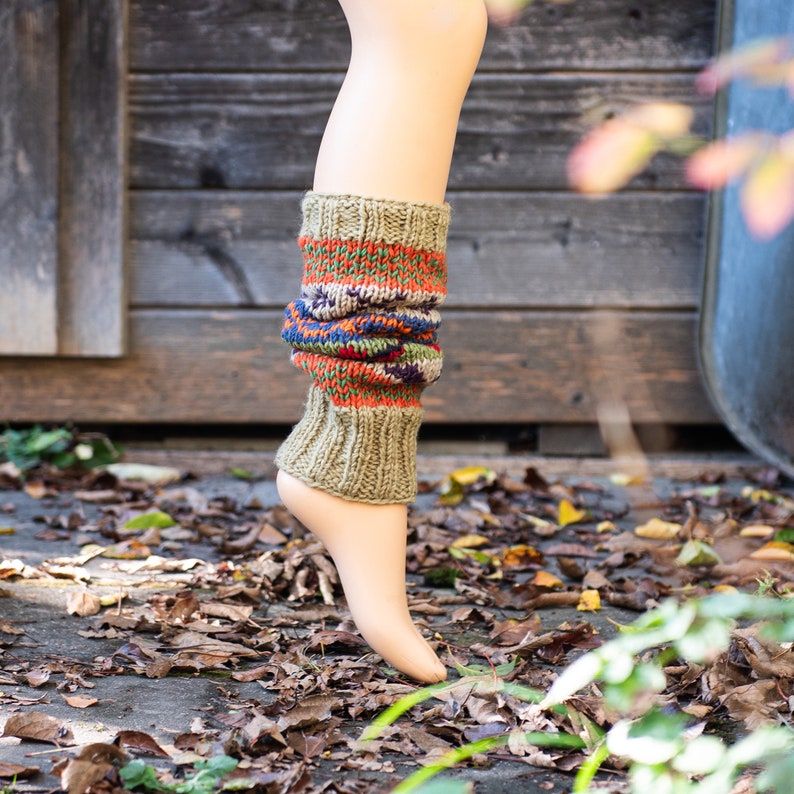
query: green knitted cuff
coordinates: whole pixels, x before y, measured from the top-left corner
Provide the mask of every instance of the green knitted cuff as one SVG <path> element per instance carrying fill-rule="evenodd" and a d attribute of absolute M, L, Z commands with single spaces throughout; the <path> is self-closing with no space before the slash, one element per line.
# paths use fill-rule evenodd
<path fill-rule="evenodd" d="M 445 253 L 447 235 L 450 219 L 450 208 L 448 204 L 435 204 L 420 202 L 411 202 L 335 194 L 308 192 L 302 202 L 303 221 L 299 236 L 319 239 L 373 241 L 390 245 L 399 244 L 413 249 Z"/>
<path fill-rule="evenodd" d="M 333 405 L 326 394 L 318 388 L 311 387 L 304 415 L 278 451 L 275 464 L 282 470 L 312 487 L 347 500 L 377 504 L 411 503 L 416 497 L 416 439 L 422 416 L 421 408 L 399 408 L 384 406 L 352 409 Z"/>

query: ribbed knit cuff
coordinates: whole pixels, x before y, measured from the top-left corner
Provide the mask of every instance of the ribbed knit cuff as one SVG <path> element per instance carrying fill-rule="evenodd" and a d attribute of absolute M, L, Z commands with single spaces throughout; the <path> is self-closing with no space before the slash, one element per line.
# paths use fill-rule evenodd
<path fill-rule="evenodd" d="M 310 486 L 347 500 L 376 504 L 412 503 L 416 495 L 416 439 L 422 416 L 422 408 L 398 408 L 390 406 L 378 406 L 354 409 L 334 405 L 322 390 L 312 386 L 309 393 L 304 415 L 278 451 L 275 462 L 279 468 Z"/>
<path fill-rule="evenodd" d="M 450 216 L 450 205 L 419 202 L 411 202 L 336 194 L 308 192 L 302 202 L 303 221 L 300 232 L 300 238 L 327 239 L 380 242 L 388 246 L 398 244 L 418 250 L 445 252 Z"/>

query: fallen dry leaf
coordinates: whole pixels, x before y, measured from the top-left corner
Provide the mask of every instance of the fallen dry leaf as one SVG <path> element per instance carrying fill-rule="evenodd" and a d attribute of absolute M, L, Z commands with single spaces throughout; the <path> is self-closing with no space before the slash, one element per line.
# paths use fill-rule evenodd
<path fill-rule="evenodd" d="M 151 549 L 144 544 L 136 540 L 128 540 L 112 545 L 105 548 L 101 556 L 112 559 L 127 560 L 143 560 L 151 557 Z"/>
<path fill-rule="evenodd" d="M 742 528 L 739 533 L 741 537 L 769 537 L 775 534 L 776 530 L 774 527 L 764 524 L 751 524 Z"/>
<path fill-rule="evenodd" d="M 474 548 L 490 544 L 490 540 L 486 537 L 476 534 L 467 534 L 455 539 L 451 545 L 454 548 Z"/>
<path fill-rule="evenodd" d="M 579 600 L 576 607 L 578 611 L 597 611 L 601 609 L 601 602 L 598 590 L 584 590 L 580 595 Z"/>
<path fill-rule="evenodd" d="M 104 780 L 115 767 L 106 763 L 97 763 L 76 759 L 69 759 L 64 765 L 58 767 L 61 789 L 69 794 L 89 794 L 95 790 L 94 786 Z"/>
<path fill-rule="evenodd" d="M 541 570 L 536 572 L 532 580 L 532 584 L 540 587 L 553 588 L 558 588 L 564 586 L 563 582 L 555 575 L 543 570 Z"/>
<path fill-rule="evenodd" d="M 501 557 L 502 563 L 506 566 L 514 568 L 536 567 L 544 564 L 544 557 L 536 548 L 523 544 L 509 547 L 502 552 Z"/>
<path fill-rule="evenodd" d="M 19 559 L 3 559 L 0 563 L 0 579 L 9 579 L 14 577 L 23 575 L 27 566 Z"/>
<path fill-rule="evenodd" d="M 587 547 L 581 544 L 573 543 L 557 543 L 543 550 L 545 554 L 551 556 L 581 557 L 588 558 L 594 558 L 598 556 L 595 550 Z"/>
<path fill-rule="evenodd" d="M 651 539 L 670 540 L 676 538 L 682 530 L 682 525 L 678 523 L 665 521 L 658 518 L 652 518 L 647 522 L 636 527 L 634 531 L 635 535 L 642 538 Z"/>
<path fill-rule="evenodd" d="M 101 504 L 111 504 L 119 501 L 119 492 L 113 489 L 107 489 L 103 490 L 90 491 L 82 490 L 75 491 L 74 496 L 78 500 L 90 503 Z"/>
<path fill-rule="evenodd" d="M 29 482 L 24 485 L 24 490 L 27 495 L 34 499 L 41 499 L 48 495 L 54 493 L 48 489 L 42 482 L 33 482 Z"/>
<path fill-rule="evenodd" d="M 557 522 L 559 526 L 564 527 L 582 521 L 587 515 L 587 511 L 576 508 L 570 500 L 564 499 L 560 501 L 558 508 L 558 518 Z"/>
<path fill-rule="evenodd" d="M 124 730 L 118 732 L 113 740 L 118 746 L 127 748 L 137 752 L 162 758 L 170 759 L 171 756 L 159 745 L 155 739 L 145 732 L 134 730 Z"/>
<path fill-rule="evenodd" d="M 34 687 L 38 687 L 44 685 L 49 681 L 51 672 L 48 668 L 40 667 L 27 672 L 24 676 L 29 686 Z"/>
<path fill-rule="evenodd" d="M 343 703 L 340 698 L 328 695 L 315 695 L 304 699 L 296 706 L 281 717 L 277 723 L 279 730 L 284 731 L 290 729 L 302 729 L 320 723 L 326 722 L 331 716 L 332 712 L 342 707 Z"/>
<path fill-rule="evenodd" d="M 64 700 L 72 707 L 80 709 L 87 708 L 96 704 L 99 702 L 97 698 L 76 695 L 72 696 L 61 693 Z"/>
<path fill-rule="evenodd" d="M 600 534 L 617 531 L 617 527 L 612 521 L 606 520 L 599 522 L 596 526 L 596 531 Z"/>
<path fill-rule="evenodd" d="M 101 608 L 101 602 L 99 597 L 87 591 L 81 591 L 72 593 L 67 597 L 66 610 L 68 614 L 73 614 L 82 617 L 94 615 L 98 614 Z"/>
<path fill-rule="evenodd" d="M 205 615 L 212 617 L 219 617 L 234 621 L 246 621 L 250 620 L 254 610 L 253 606 L 236 605 L 217 602 L 203 601 L 200 604 L 200 611 Z"/>
<path fill-rule="evenodd" d="M 51 743 L 57 746 L 70 746 L 74 744 L 74 738 L 71 730 L 64 724 L 55 718 L 40 712 L 33 711 L 25 713 L 12 715 L 6 722 L 3 731 L 3 736 L 11 736 L 19 738 Z"/>
<path fill-rule="evenodd" d="M 53 768 L 53 773 L 60 777 L 61 789 L 69 794 L 89 794 L 98 790 L 94 786 L 109 777 L 128 760 L 126 755 L 115 745 L 95 743 L 83 748 L 76 758 L 66 760 Z M 121 788 L 117 779 L 114 789 Z M 107 791 L 104 785 L 100 791 Z"/>
<path fill-rule="evenodd" d="M 180 480 L 182 476 L 181 472 L 175 468 L 139 463 L 114 463 L 101 468 L 112 474 L 120 480 L 131 481 L 141 481 L 151 485 L 163 485 Z"/>
<path fill-rule="evenodd" d="M 24 766 L 0 761 L 0 778 L 5 779 L 20 779 L 32 776 L 38 774 L 41 770 L 37 767 Z"/>
<path fill-rule="evenodd" d="M 270 665 L 263 664 L 246 670 L 233 672 L 231 677 L 235 680 L 243 682 L 249 682 L 259 680 L 272 673 Z"/>
<path fill-rule="evenodd" d="M 770 561 L 774 560 L 789 561 L 794 561 L 794 544 L 781 541 L 770 541 L 760 548 L 756 550 L 749 555 L 750 559 Z"/>

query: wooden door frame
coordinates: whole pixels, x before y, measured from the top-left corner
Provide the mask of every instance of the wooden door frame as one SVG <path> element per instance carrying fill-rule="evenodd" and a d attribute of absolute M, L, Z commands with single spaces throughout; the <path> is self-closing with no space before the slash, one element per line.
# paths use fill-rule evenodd
<path fill-rule="evenodd" d="M 4 283 L 0 295 L 0 355 L 117 357 L 126 353 L 127 297 L 125 270 L 125 209 L 127 145 L 126 116 L 128 0 L 4 0 L 0 16 L 0 45 L 11 61 L 0 76 L 0 114 L 9 132 L 0 157 L 0 239 L 0 270 Z"/>

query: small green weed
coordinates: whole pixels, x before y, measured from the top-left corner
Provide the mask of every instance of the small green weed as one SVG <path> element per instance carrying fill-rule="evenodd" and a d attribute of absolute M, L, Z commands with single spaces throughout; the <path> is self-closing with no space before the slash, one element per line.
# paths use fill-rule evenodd
<path fill-rule="evenodd" d="M 756 579 L 757 586 L 756 595 L 761 597 L 765 596 L 786 598 L 792 596 L 792 587 L 781 583 L 780 579 L 771 574 L 768 570 L 763 570 L 763 576 Z"/>
<path fill-rule="evenodd" d="M 471 789 L 465 781 L 426 782 L 456 763 L 517 739 L 536 746 L 579 747 L 590 753 L 580 767 L 573 786 L 573 794 L 587 794 L 599 768 L 609 756 L 622 759 L 628 766 L 631 791 L 639 794 L 726 794 L 743 771 L 754 766 L 761 769 L 755 781 L 756 792 L 788 791 L 794 774 L 794 732 L 789 725 L 767 725 L 730 745 L 692 725 L 690 717 L 670 705 L 641 707 L 653 695 L 663 692 L 667 684 L 663 668 L 675 658 L 700 665 L 714 659 L 729 646 L 730 633 L 738 621 L 760 621 L 765 635 L 780 643 L 794 641 L 794 611 L 790 597 L 773 598 L 739 593 L 724 593 L 685 602 L 667 601 L 623 629 L 616 638 L 570 663 L 546 694 L 502 679 L 498 670 L 490 675 L 465 676 L 452 683 L 434 685 L 411 693 L 384 712 L 364 731 L 363 743 L 378 737 L 382 730 L 416 705 L 443 692 L 463 686 L 502 692 L 565 715 L 564 729 L 558 732 L 498 735 L 454 749 L 433 764 L 420 769 L 397 786 L 392 794 L 463 794 Z M 617 716 L 612 727 L 606 732 L 564 703 L 579 691 L 597 681 L 607 707 Z"/>
<path fill-rule="evenodd" d="M 204 761 L 196 761 L 193 774 L 186 775 L 185 779 L 179 782 L 169 782 L 165 774 L 157 772 L 154 767 L 138 759 L 132 761 L 123 767 L 119 773 L 124 785 L 130 789 L 141 789 L 154 792 L 173 792 L 173 794 L 212 794 L 223 789 L 222 779 L 237 767 L 238 761 L 224 754 Z"/>
<path fill-rule="evenodd" d="M 10 783 L 4 784 L 0 787 L 0 794 L 17 794 L 17 780 L 16 775 Z"/>
<path fill-rule="evenodd" d="M 62 470 L 76 465 L 81 468 L 88 469 L 113 462 L 119 459 L 121 450 L 102 434 L 94 433 L 82 434 L 72 429 L 62 428 L 45 429 L 39 425 L 26 429 L 6 429 L 0 436 L 0 461 L 10 461 L 23 473 L 46 463 Z"/>

